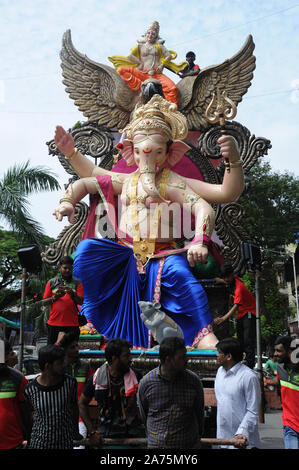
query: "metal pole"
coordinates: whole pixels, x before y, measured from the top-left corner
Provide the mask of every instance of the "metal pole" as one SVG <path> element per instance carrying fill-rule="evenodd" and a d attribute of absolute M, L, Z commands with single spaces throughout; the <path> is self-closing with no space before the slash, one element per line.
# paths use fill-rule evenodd
<path fill-rule="evenodd" d="M 299 314 L 298 299 L 297 282 L 296 272 L 295 257 L 295 253 L 292 253 L 293 268 L 294 274 L 294 285 L 295 291 L 296 307 L 297 315 L 298 329 L 299 327 Z"/>
<path fill-rule="evenodd" d="M 260 286 L 259 281 L 260 277 L 260 273 L 258 269 L 256 269 L 255 283 L 256 299 L 256 334 L 257 352 L 257 356 L 258 372 L 260 381 L 261 389 L 261 403 L 259 413 L 259 422 L 264 424 L 264 408 L 263 404 L 264 396 L 264 387 L 263 376 L 262 361 L 261 338 L 261 333 L 260 310 Z"/>
<path fill-rule="evenodd" d="M 22 273 L 22 283 L 21 300 L 21 304 L 20 325 L 19 347 L 19 358 L 18 367 L 21 372 L 22 372 L 23 361 L 24 349 L 24 326 L 25 320 L 26 302 L 25 304 L 26 298 L 26 281 L 27 275 L 26 268 L 23 268 Z"/>
<path fill-rule="evenodd" d="M 101 443 L 102 446 L 121 445 L 123 446 L 128 445 L 137 446 L 141 447 L 146 448 L 147 444 L 147 438 L 102 438 Z M 238 440 L 234 438 L 228 439 L 206 438 L 200 438 L 200 442 L 204 444 L 215 445 L 226 445 L 231 446 L 238 445 Z M 87 445 L 91 444 L 89 438 L 87 438 L 80 441 L 75 441 L 74 446 Z"/>

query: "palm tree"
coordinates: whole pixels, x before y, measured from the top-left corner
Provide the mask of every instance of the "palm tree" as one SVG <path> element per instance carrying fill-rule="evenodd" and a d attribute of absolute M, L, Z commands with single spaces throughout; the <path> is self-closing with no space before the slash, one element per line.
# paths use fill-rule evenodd
<path fill-rule="evenodd" d="M 31 194 L 43 191 L 51 191 L 58 190 L 60 186 L 53 173 L 48 168 L 39 166 L 35 167 L 30 167 L 30 160 L 19 165 L 15 165 L 7 170 L 0 182 L 0 219 L 4 220 L 10 227 L 13 231 L 17 232 L 22 240 L 27 243 L 35 243 L 40 246 L 44 246 L 44 234 L 41 225 L 30 215 L 28 198 Z"/>

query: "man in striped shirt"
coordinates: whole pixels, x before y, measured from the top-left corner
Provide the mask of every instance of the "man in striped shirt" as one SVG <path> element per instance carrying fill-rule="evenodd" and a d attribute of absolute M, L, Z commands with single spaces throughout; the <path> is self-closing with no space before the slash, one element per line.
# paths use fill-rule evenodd
<path fill-rule="evenodd" d="M 42 372 L 38 377 L 28 384 L 24 391 L 25 396 L 33 412 L 33 423 L 32 430 L 29 442 L 29 448 L 34 449 L 73 449 L 73 440 L 80 440 L 81 437 L 78 431 L 78 419 L 79 417 L 77 399 L 77 380 L 70 376 L 65 374 L 65 370 L 66 366 L 64 349 L 55 345 L 47 345 L 39 350 L 39 365 Z"/>
<path fill-rule="evenodd" d="M 159 367 L 151 371 L 141 379 L 138 391 L 138 404 L 140 412 L 146 427 L 148 442 L 148 448 L 196 449 L 200 447 L 200 439 L 203 433 L 204 413 L 204 397 L 202 384 L 199 376 L 186 368 L 187 360 L 185 343 L 183 339 L 175 337 L 164 338 L 160 345 L 159 354 L 161 363 Z"/>

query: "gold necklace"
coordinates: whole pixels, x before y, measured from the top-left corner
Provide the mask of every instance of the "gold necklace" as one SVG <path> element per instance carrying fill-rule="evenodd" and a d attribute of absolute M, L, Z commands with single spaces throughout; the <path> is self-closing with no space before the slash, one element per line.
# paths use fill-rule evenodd
<path fill-rule="evenodd" d="M 156 205 L 152 221 L 150 225 L 150 235 L 149 239 L 141 239 L 138 216 L 138 210 L 137 189 L 140 173 L 138 172 L 133 175 L 130 187 L 130 206 L 132 206 L 132 218 L 133 240 L 133 246 L 134 256 L 138 262 L 145 266 L 154 254 L 155 250 L 155 242 L 157 237 L 161 213 L 160 203 Z M 160 186 L 160 195 L 165 198 L 167 182 L 170 170 L 169 168 L 163 168 Z"/>

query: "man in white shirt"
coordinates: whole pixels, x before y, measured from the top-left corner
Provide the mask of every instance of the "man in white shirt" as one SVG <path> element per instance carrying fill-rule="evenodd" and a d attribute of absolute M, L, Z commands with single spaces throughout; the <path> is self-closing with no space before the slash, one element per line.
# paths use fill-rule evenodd
<path fill-rule="evenodd" d="M 217 438 L 229 439 L 233 438 L 237 439 L 238 443 L 235 447 L 240 448 L 256 448 L 260 447 L 260 441 L 258 429 L 258 411 L 261 398 L 261 391 L 258 377 L 250 368 L 241 363 L 242 357 L 242 349 L 239 342 L 233 338 L 227 338 L 220 341 L 216 346 L 218 351 L 217 358 L 220 365 L 216 375 L 215 384 L 215 393 L 217 401 Z M 222 446 L 220 447 L 235 448 L 231 446 Z"/>

